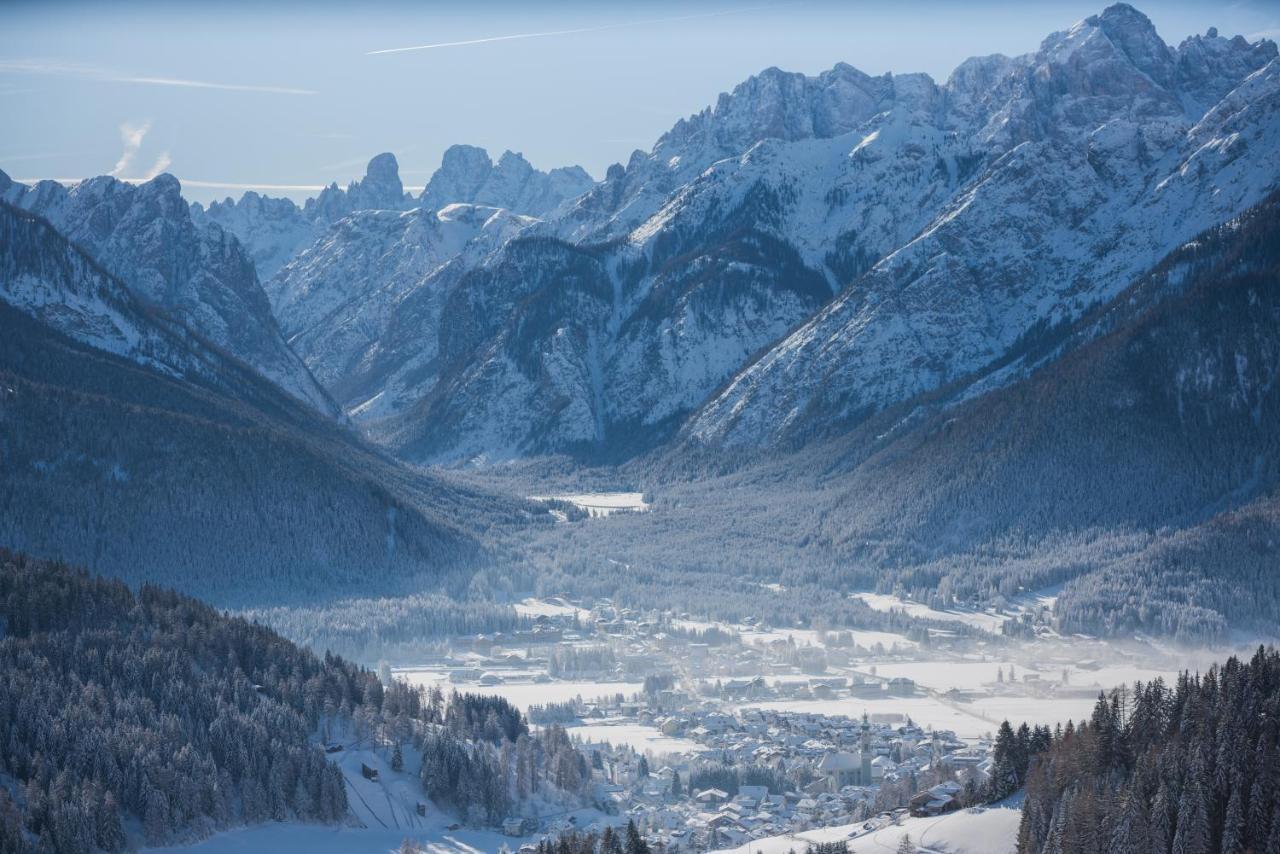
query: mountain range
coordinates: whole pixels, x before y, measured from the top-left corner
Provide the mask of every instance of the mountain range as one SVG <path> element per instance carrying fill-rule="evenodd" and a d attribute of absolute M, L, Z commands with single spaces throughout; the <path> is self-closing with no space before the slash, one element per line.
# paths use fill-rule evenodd
<path fill-rule="evenodd" d="M 421 467 L 551 459 L 699 497 L 712 563 L 752 566 L 782 559 L 745 531 L 811 489 L 810 513 L 771 545 L 809 555 L 832 582 L 933 591 L 980 601 L 1022 586 L 1064 583 L 1062 618 L 1086 630 L 1193 633 L 1196 619 L 1224 632 L 1223 614 L 1280 617 L 1274 581 L 1252 579 L 1244 602 L 1219 583 L 1275 558 L 1277 455 L 1276 191 L 1280 186 L 1280 62 L 1274 42 L 1206 32 L 1169 47 L 1142 13 L 1120 3 L 1048 37 L 1030 54 L 968 59 L 942 84 L 923 74 L 869 75 L 843 63 L 814 77 L 770 68 L 745 81 L 595 181 L 578 166 L 538 171 L 519 155 L 454 145 L 419 195 L 405 192 L 393 154 L 374 156 L 363 178 L 300 205 L 251 193 L 207 206 L 185 204 L 171 175 L 134 186 L 111 178 L 23 187 L 0 173 L 0 292 L 14 340 L 3 368 L 21 393 L 0 410 L 23 438 L 10 503 L 44 490 L 40 513 L 81 489 L 88 505 L 131 515 L 109 539 L 87 535 L 75 514 L 42 533 L 34 515 L 15 517 L 6 544 L 56 556 L 61 546 L 90 566 L 146 566 L 130 533 L 160 518 L 156 495 L 185 495 L 166 467 L 201 456 L 180 424 L 191 418 L 227 456 L 200 460 L 201 512 L 229 501 L 238 470 L 254 503 L 277 510 L 283 494 L 300 507 L 280 516 L 307 569 L 361 584 L 359 565 L 376 554 L 379 579 L 472 569 L 492 560 L 487 526 L 545 522 L 537 509 Z M 655 566 L 707 560 L 660 550 L 656 513 L 616 523 L 609 532 Z M 42 428 L 78 399 L 117 442 Z M 1170 560 L 1182 567 L 1179 585 L 1149 585 L 1126 601 L 1102 601 L 1099 578 L 1131 591 Z M 153 488 L 114 502 L 102 490 L 127 491 L 154 443 Z M 285 557 L 257 544 L 256 574 Z M 1023 545 L 985 564 L 982 550 L 1014 540 Z M 182 542 L 201 539 L 205 525 L 183 516 Z M 1208 542 L 1242 552 L 1224 571 Z"/>
<path fill-rule="evenodd" d="M 1274 43 L 1205 33 L 1170 49 L 1141 12 L 1119 4 L 1049 37 L 1032 54 L 969 59 L 942 85 L 921 74 L 869 76 L 843 63 L 815 77 L 769 69 L 743 83 L 593 185 L 579 169 L 538 173 L 510 152 L 495 165 L 481 149 L 451 148 L 415 206 L 409 207 L 394 180 L 378 211 L 354 213 L 296 252 L 265 284 L 291 344 L 341 406 L 379 442 L 417 463 L 493 460 L 563 452 L 594 460 L 625 458 L 673 438 L 715 446 L 792 446 L 854 426 L 869 415 L 982 371 L 1040 326 L 1069 322 L 1117 294 L 1179 244 L 1258 203 L 1275 184 L 1280 76 Z M 393 164 L 381 154 L 351 196 Z M 296 216 L 314 215 L 334 187 Z M 262 200 L 250 194 L 236 206 L 255 210 Z"/>

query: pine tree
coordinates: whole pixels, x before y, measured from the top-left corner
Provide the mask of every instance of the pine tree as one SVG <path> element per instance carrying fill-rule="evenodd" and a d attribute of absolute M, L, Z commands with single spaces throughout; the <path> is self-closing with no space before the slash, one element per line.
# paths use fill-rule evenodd
<path fill-rule="evenodd" d="M 1280 803 L 1278 803 L 1274 813 L 1271 818 L 1271 826 L 1265 849 L 1265 854 L 1280 854 Z"/>
<path fill-rule="evenodd" d="M 897 848 L 897 854 L 915 854 L 918 850 L 916 845 L 911 839 L 910 834 L 904 834 Z"/>
<path fill-rule="evenodd" d="M 1018 770 L 1019 752 L 1018 739 L 1007 719 L 999 727 L 993 754 L 993 769 L 990 783 L 991 791 L 991 800 L 1000 800 L 1010 795 L 1017 790 L 1021 782 Z"/>
<path fill-rule="evenodd" d="M 404 765 L 402 750 L 400 743 L 397 741 L 394 746 L 393 752 L 390 763 L 392 770 L 398 772 L 403 771 Z"/>
<path fill-rule="evenodd" d="M 1183 793 L 1178 812 L 1177 825 L 1172 848 L 1172 854 L 1210 854 L 1212 849 L 1210 832 L 1209 813 L 1206 794 L 1195 770 L 1189 772 L 1189 782 Z"/>
<path fill-rule="evenodd" d="M 1242 786 L 1237 783 L 1232 790 L 1223 822 L 1221 854 L 1244 854 L 1244 811 L 1241 794 Z"/>
<path fill-rule="evenodd" d="M 624 854 L 650 854 L 650 850 L 647 844 L 641 836 L 633 820 L 629 820 L 626 829 L 626 840 Z"/>
<path fill-rule="evenodd" d="M 1152 841 L 1149 823 L 1139 795 L 1130 790 L 1125 796 L 1119 819 L 1111 838 L 1110 850 L 1118 854 L 1149 854 L 1152 850 Z"/>

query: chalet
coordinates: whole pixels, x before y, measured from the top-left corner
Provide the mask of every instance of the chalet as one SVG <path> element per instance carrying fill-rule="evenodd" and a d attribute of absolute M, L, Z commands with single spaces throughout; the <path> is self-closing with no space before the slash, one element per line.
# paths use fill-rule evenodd
<path fill-rule="evenodd" d="M 888 691 L 890 695 L 899 696 L 910 696 L 915 694 L 916 690 L 916 683 L 911 679 L 904 677 L 895 677 L 888 680 Z"/>
<path fill-rule="evenodd" d="M 908 807 L 912 816 L 920 817 L 933 816 L 956 810 L 959 806 L 958 796 L 961 787 L 956 783 L 951 781 L 939 784 L 919 793 L 910 799 Z"/>

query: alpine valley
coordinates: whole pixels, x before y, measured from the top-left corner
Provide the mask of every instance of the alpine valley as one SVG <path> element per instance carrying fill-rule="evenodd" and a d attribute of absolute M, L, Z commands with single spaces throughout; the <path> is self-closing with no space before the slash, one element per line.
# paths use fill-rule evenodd
<path fill-rule="evenodd" d="M 943 82 L 922 74 L 869 75 L 842 63 L 813 77 L 768 67 L 595 179 L 578 165 L 539 171 L 520 154 L 454 144 L 425 184 L 406 189 L 395 154 L 377 153 L 358 182 L 331 184 L 303 204 L 254 192 L 208 204 L 188 203 L 177 177 L 19 183 L 0 171 L 0 549 L 0 665 L 35 697 L 75 697 L 105 679 L 115 693 L 66 701 L 66 709 L 118 707 L 101 744 L 78 743 L 72 713 L 45 728 L 7 687 L 0 698 L 1 850 L 102 850 L 185 842 L 262 821 L 391 825 L 361 787 L 383 773 L 389 810 L 413 826 L 490 828 L 440 851 L 496 849 L 504 819 L 607 809 L 627 759 L 591 754 L 559 726 L 588 715 L 580 693 L 528 702 L 456 693 L 450 701 L 409 687 L 423 660 L 478 688 L 482 664 L 462 660 L 505 644 L 530 669 L 539 631 L 556 633 L 545 667 L 559 681 L 600 671 L 631 679 L 652 710 L 680 691 L 730 702 L 720 678 L 757 676 L 756 664 L 702 665 L 707 646 L 757 643 L 787 673 L 838 672 L 833 631 L 868 649 L 891 634 L 915 657 L 940 643 L 949 663 L 1006 662 L 1024 642 L 1033 658 L 1161 655 L 1178 672 L 1196 647 L 1221 652 L 1276 639 L 1280 619 L 1280 61 L 1274 41 L 1208 31 L 1169 46 L 1142 11 L 1119 3 L 1047 37 L 1029 54 L 969 58 Z M 1280 851 L 1274 651 L 1169 693 L 1133 699 L 1164 722 L 1164 748 L 1111 699 L 1078 734 L 1051 734 L 1048 706 L 1031 732 L 991 738 L 991 776 L 955 804 L 1000 804 L 1027 782 L 1032 810 L 998 832 L 1020 851 Z M 644 813 L 635 840 L 675 851 L 838 843 L 795 833 L 844 823 L 817 820 L 739 839 L 713 826 Z M 863 772 L 779 763 L 755 774 L 694 763 L 704 794 L 806 786 Z M 1249 768 L 1210 746 L 1193 758 L 1190 710 L 1249 732 Z M 151 784 L 182 750 L 198 807 L 154 806 Z M 641 663 L 631 630 L 698 648 L 661 673 Z M 1156 789 L 1170 799 L 1166 847 L 1128 838 L 1131 807 L 1154 834 Z M 1237 788 L 1276 829 L 1229 832 Z M 1205 815 L 1207 847 L 1174 844 L 1179 810 Z M 343 786 L 319 752 L 349 730 L 339 762 L 361 770 Z M 704 717 L 672 732 L 731 755 Z M 900 803 L 871 795 L 857 823 L 917 803 L 909 786 Z M 204 730 L 260 744 L 263 758 L 227 754 Z M 1190 763 L 1167 793 L 1148 778 L 1163 761 Z M 788 632 L 808 632 L 826 657 L 808 668 Z M 142 706 L 147 673 L 173 680 L 164 701 Z M 952 710 L 969 701 L 937 683 L 921 693 Z M 132 760 L 129 721 L 160 736 Z M 359 668 L 383 660 L 409 668 L 409 682 Z M 83 619 L 38 606 L 40 600 L 81 603 Z M 881 642 L 883 680 L 887 692 L 898 648 Z M 662 797 L 682 797 L 675 760 L 664 778 Z M 74 788 L 88 817 L 58 817 Z M 42 756 L 77 756 L 66 780 Z M 288 732 L 289 743 L 248 734 L 265 725 Z M 96 750 L 115 757 L 105 772 L 83 757 Z M 869 758 L 874 714 L 857 735 Z M 1265 726 L 1228 705 L 1270 713 Z M 1107 806 L 1105 785 L 1131 793 Z"/>

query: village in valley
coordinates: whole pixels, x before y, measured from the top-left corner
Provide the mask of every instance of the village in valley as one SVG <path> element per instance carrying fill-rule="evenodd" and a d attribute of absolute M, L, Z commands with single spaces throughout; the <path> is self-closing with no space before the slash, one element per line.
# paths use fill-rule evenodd
<path fill-rule="evenodd" d="M 736 626 L 698 620 L 684 614 L 641 612 L 602 602 L 575 604 L 562 597 L 530 598 L 516 606 L 531 622 L 522 631 L 454 638 L 434 656 L 392 669 L 395 677 L 446 695 L 453 691 L 502 696 L 523 711 L 534 728 L 563 727 L 589 761 L 593 809 L 510 816 L 501 824 L 513 850 L 559 834 L 633 822 L 650 844 L 667 851 L 756 850 L 755 843 L 790 840 L 801 851 L 817 831 L 854 839 L 915 818 L 982 809 L 1000 772 L 996 743 L 1004 720 L 1012 722 L 1007 737 L 1027 739 L 1024 723 L 1036 729 L 1087 718 L 1100 691 L 1137 679 L 1170 678 L 1176 669 L 1140 669 L 1123 649 L 1085 639 L 1046 637 L 1028 645 L 1041 619 L 1035 606 L 955 624 L 956 630 L 920 628 L 901 634 L 886 631 L 779 629 L 748 621 Z M 1005 643 L 1004 631 L 1019 635 L 1019 644 Z"/>

